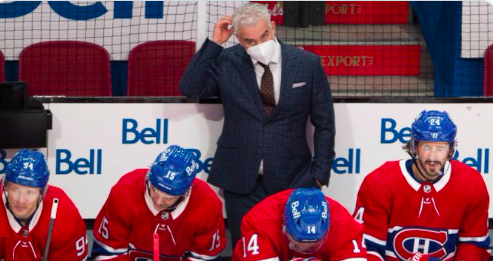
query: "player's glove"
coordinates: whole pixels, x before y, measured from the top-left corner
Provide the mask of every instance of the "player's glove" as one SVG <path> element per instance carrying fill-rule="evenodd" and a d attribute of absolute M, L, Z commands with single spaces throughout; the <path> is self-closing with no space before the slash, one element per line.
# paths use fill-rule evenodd
<path fill-rule="evenodd" d="M 439 261 L 439 259 L 435 257 L 433 257 L 429 255 L 424 254 L 417 252 L 419 253 L 415 253 L 412 257 L 407 260 L 410 261 Z"/>

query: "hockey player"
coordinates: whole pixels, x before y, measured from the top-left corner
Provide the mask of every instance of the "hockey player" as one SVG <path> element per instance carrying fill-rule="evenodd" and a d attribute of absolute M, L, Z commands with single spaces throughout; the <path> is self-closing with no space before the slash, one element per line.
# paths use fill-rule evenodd
<path fill-rule="evenodd" d="M 368 260 L 438 260 L 481 261 L 489 260 L 488 210 L 489 196 L 483 179 L 477 171 L 462 163 L 452 159 L 456 146 L 456 126 L 446 112 L 432 111 L 423 111 L 413 123 L 411 129 L 411 139 L 404 148 L 411 156 L 411 160 L 389 161 L 365 177 L 358 194 L 354 218 L 364 225 L 365 241 L 368 251 Z"/>
<path fill-rule="evenodd" d="M 169 146 L 165 151 L 159 154 L 150 169 L 137 169 L 123 176 L 112 189 L 106 202 L 97 217 L 94 227 L 94 245 L 92 253 L 96 260 L 152 260 L 154 250 L 159 252 L 161 260 L 216 260 L 226 244 L 224 221 L 222 213 L 222 204 L 216 194 L 205 182 L 195 178 L 198 168 L 198 163 L 194 154 L 178 146 Z M 159 235 L 159 247 L 153 248 L 153 234 Z"/>
<path fill-rule="evenodd" d="M 85 260 L 88 254 L 86 230 L 85 224 L 74 204 L 62 189 L 48 185 L 49 171 L 44 156 L 37 151 L 21 149 L 12 159 L 7 167 L 0 191 L 4 205 L 0 209 L 0 244 L 0 249 L 0 257 L 7 261 L 54 260 Z"/>
<path fill-rule="evenodd" d="M 366 260 L 366 250 L 362 244 L 362 226 L 355 221 L 344 207 L 337 202 L 323 195 L 319 189 L 311 188 L 298 188 L 300 189 L 282 191 L 267 198 L 258 204 L 245 215 L 242 222 L 242 236 L 235 248 L 232 261 L 238 261 L 243 260 L 248 261 L 267 260 L 271 261 L 310 260 L 338 261 L 343 260 L 359 261 Z"/>

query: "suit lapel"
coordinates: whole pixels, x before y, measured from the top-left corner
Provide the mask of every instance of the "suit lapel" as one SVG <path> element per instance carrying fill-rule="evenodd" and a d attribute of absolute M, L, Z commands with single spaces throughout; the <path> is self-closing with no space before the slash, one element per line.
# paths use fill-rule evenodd
<path fill-rule="evenodd" d="M 280 95 L 278 103 L 275 109 L 272 114 L 272 118 L 276 116 L 285 104 L 290 93 L 292 89 L 298 66 L 298 64 L 296 61 L 296 55 L 288 50 L 289 46 L 288 46 L 283 43 L 279 41 L 281 45 L 281 52 L 282 56 L 281 67 L 282 69 L 281 74 L 281 78 Z"/>
<path fill-rule="evenodd" d="M 236 47 L 237 62 L 236 63 L 238 67 L 240 74 L 244 81 L 253 98 L 254 102 L 262 115 L 265 117 L 264 107 L 261 101 L 259 91 L 259 87 L 256 79 L 256 75 L 254 69 L 253 64 L 249 55 L 247 54 L 242 46 L 238 44 Z"/>

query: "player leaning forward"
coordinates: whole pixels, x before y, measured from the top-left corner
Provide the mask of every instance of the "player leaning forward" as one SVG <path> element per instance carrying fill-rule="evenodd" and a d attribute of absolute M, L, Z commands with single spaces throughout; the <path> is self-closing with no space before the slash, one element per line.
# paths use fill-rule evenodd
<path fill-rule="evenodd" d="M 423 111 L 412 124 L 411 139 L 405 147 L 412 158 L 407 160 L 389 161 L 369 174 L 364 180 L 359 191 L 354 217 L 364 224 L 365 241 L 368 251 L 368 260 L 435 260 L 484 261 L 489 260 L 488 210 L 489 204 L 489 196 L 483 179 L 477 171 L 459 161 L 451 159 L 455 150 L 457 128 L 446 112 L 432 111 Z"/>
<path fill-rule="evenodd" d="M 87 256 L 87 241 L 85 224 L 75 206 L 62 189 L 48 185 L 49 171 L 44 156 L 39 152 L 22 148 L 12 159 L 7 167 L 0 191 L 4 206 L 0 208 L 0 260 L 10 261 L 15 260 L 23 261 L 38 260 L 85 260 Z"/>
<path fill-rule="evenodd" d="M 356 222 L 344 207 L 337 202 L 325 196 L 321 190 L 313 188 L 299 188 L 295 190 L 286 190 L 273 195 L 265 199 L 255 206 L 243 217 L 241 229 L 243 234 L 236 246 L 232 261 L 332 261 L 366 261 L 366 250 L 362 244 L 363 240 L 362 226 Z"/>
<path fill-rule="evenodd" d="M 94 245 L 92 253 L 96 260 L 150 260 L 153 256 L 153 251 L 159 251 L 160 260 L 216 260 L 226 244 L 224 222 L 222 214 L 222 204 L 216 194 L 205 182 L 195 178 L 198 169 L 198 163 L 194 154 L 178 146 L 170 146 L 156 158 L 150 169 L 137 169 L 123 176 L 112 189 L 106 202 L 96 219 L 94 229 Z M 159 235 L 159 247 L 153 248 L 153 234 Z"/>

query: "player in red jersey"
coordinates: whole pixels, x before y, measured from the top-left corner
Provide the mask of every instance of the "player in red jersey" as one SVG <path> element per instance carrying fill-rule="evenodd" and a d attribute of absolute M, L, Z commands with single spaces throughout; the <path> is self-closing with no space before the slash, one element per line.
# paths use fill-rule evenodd
<path fill-rule="evenodd" d="M 94 227 L 94 243 L 92 254 L 96 260 L 152 260 L 153 254 L 153 236 L 156 232 L 159 236 L 159 246 L 160 260 L 216 260 L 226 244 L 224 221 L 222 213 L 222 204 L 214 191 L 204 182 L 195 178 L 198 168 L 197 160 L 194 154 L 178 146 L 169 146 L 166 151 L 160 153 L 150 169 L 137 169 L 123 176 L 112 189 L 106 202 L 97 217 Z"/>
<path fill-rule="evenodd" d="M 235 248 L 232 261 L 255 261 L 262 260 L 266 261 L 311 260 L 338 261 L 342 260 L 361 261 L 366 260 L 366 250 L 362 244 L 362 226 L 355 221 L 344 207 L 337 202 L 323 195 L 319 189 L 310 188 L 302 188 L 294 190 L 287 190 L 268 197 L 253 208 L 243 217 L 242 226 L 242 236 Z"/>
<path fill-rule="evenodd" d="M 37 151 L 21 149 L 12 159 L 7 167 L 0 191 L 4 205 L 0 209 L 0 259 L 7 261 L 18 261 L 42 260 L 43 256 L 47 260 L 85 260 L 88 254 L 86 230 L 85 224 L 76 207 L 64 191 L 59 188 L 47 185 L 49 177 L 49 171 L 44 156 Z M 51 216 L 56 214 L 54 221 L 50 227 Z"/>
<path fill-rule="evenodd" d="M 488 232 L 488 218 L 489 196 L 483 179 L 477 171 L 462 163 L 452 159 L 456 145 L 456 126 L 446 112 L 432 111 L 423 111 L 412 125 L 410 140 L 404 148 L 411 155 L 412 159 L 387 162 L 365 177 L 359 191 L 354 215 L 355 219 L 364 225 L 364 237 L 368 252 L 368 260 L 436 260 L 481 261 L 489 260 L 490 255 L 489 250 L 490 238 Z"/>

